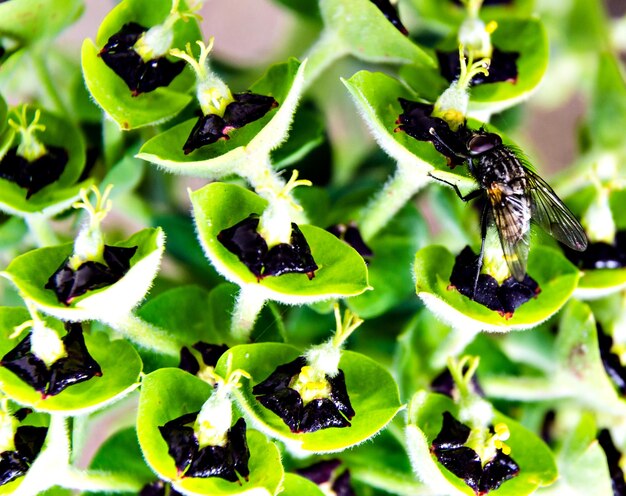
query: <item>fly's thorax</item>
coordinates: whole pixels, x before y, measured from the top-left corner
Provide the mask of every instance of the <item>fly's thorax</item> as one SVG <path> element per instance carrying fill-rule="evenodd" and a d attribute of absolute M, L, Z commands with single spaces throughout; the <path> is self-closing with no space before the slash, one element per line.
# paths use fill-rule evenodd
<path fill-rule="evenodd" d="M 506 147 L 502 145 L 485 152 L 474 158 L 474 175 L 478 181 L 484 188 L 488 188 L 494 183 L 498 183 L 504 185 L 508 185 L 517 190 L 520 186 L 523 187 L 526 176 L 526 172 L 521 162 L 514 152 Z"/>

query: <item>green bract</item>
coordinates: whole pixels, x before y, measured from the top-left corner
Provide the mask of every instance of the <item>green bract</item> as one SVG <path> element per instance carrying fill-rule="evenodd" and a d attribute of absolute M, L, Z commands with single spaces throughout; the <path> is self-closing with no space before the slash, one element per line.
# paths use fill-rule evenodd
<path fill-rule="evenodd" d="M 421 391 L 410 401 L 413 414 L 406 428 L 407 446 L 415 472 L 436 494 L 463 495 L 474 496 L 475 492 L 462 480 L 443 467 L 430 451 L 432 442 L 441 430 L 443 412 L 448 411 L 458 420 L 458 407 L 451 398 L 440 394 Z M 534 493 L 541 486 L 547 486 L 555 481 L 558 474 L 554 456 L 544 442 L 537 436 L 520 424 L 494 410 L 493 424 L 504 422 L 510 430 L 510 437 L 505 443 L 511 447 L 511 456 L 520 467 L 518 475 L 506 481 L 496 490 L 490 491 L 490 495 L 505 496 L 520 496 Z"/>
<path fill-rule="evenodd" d="M 433 169 L 437 169 L 437 176 L 446 179 L 449 175 L 455 177 L 451 180 L 456 182 L 460 180 L 464 170 L 453 173 L 447 165 L 445 157 L 437 151 L 430 142 L 416 140 L 403 131 L 396 131 L 398 117 L 403 111 L 398 101 L 400 97 L 410 100 L 418 100 L 419 96 L 414 93 L 399 81 L 385 74 L 360 71 L 344 83 L 350 92 L 379 145 L 393 158 L 400 163 L 407 164 L 415 167 L 415 174 L 425 174 Z M 465 183 L 459 183 L 460 187 L 473 185 L 473 180 L 465 173 Z"/>
<path fill-rule="evenodd" d="M 226 495 L 231 494 L 240 494 L 255 489 L 261 494 L 271 495 L 275 494 L 284 476 L 277 447 L 248 424 L 247 438 L 250 455 L 249 467 L 250 471 L 249 479 L 242 484 L 229 482 L 218 477 L 204 478 L 179 477 L 173 459 L 169 456 L 167 446 L 157 427 L 184 414 L 199 410 L 210 395 L 213 388 L 207 383 L 181 370 L 165 368 L 149 374 L 142 382 L 137 429 L 139 440 L 144 457 L 153 470 L 164 480 L 172 481 L 175 488 L 188 494 Z"/>
<path fill-rule="evenodd" d="M 142 230 L 125 241 L 113 245 L 127 247 L 138 246 L 137 250 L 131 261 L 131 266 L 128 272 L 115 284 L 101 289 L 89 291 L 85 294 L 74 299 L 70 305 L 66 306 L 58 302 L 55 292 L 44 288 L 49 278 L 73 252 L 73 244 L 36 249 L 18 257 L 1 274 L 12 282 L 24 297 L 30 299 L 41 310 L 60 319 L 71 321 L 96 320 L 113 324 L 126 317 L 131 310 L 143 299 L 157 273 L 164 248 L 164 234 L 159 228 Z"/>
<path fill-rule="evenodd" d="M 452 0 L 443 0 L 436 2 L 432 2 L 428 0 L 409 0 L 409 2 L 421 16 L 434 20 L 439 23 L 457 27 L 463 20 L 466 16 L 466 8 Z M 524 17 L 533 13 L 535 0 L 513 0 L 505 5 L 482 5 L 480 12 L 480 16 L 486 23 L 495 17 L 500 18 L 506 16 Z"/>
<path fill-rule="evenodd" d="M 326 36 L 327 42 L 333 46 L 333 51 L 348 54 L 372 62 L 410 63 L 425 66 L 435 65 L 430 56 L 418 45 L 402 33 L 388 21 L 378 7 L 368 0 L 321 0 L 320 5 L 321 14 L 327 31 Z M 364 31 L 368 32 L 368 36 L 363 36 Z M 327 39 L 333 39 L 332 44 Z"/>
<path fill-rule="evenodd" d="M 597 427 L 592 415 L 588 413 L 582 415 L 578 424 L 567 436 L 557 456 L 559 471 L 559 478 L 554 485 L 549 488 L 545 493 L 555 495 L 569 492 L 573 494 L 583 494 L 587 491 L 597 494 L 613 494 L 611 479 L 607 465 L 607 460 L 604 451 L 597 441 Z"/>
<path fill-rule="evenodd" d="M 260 343 L 256 344 L 236 346 L 223 355 L 216 368 L 217 373 L 224 373 L 228 356 L 232 356 L 232 369 L 242 368 L 253 377 L 250 381 L 244 380 L 243 387 L 234 393 L 236 399 L 245 416 L 253 426 L 270 436 L 280 440 L 295 452 L 326 453 L 337 452 L 363 442 L 376 434 L 387 425 L 401 408 L 397 387 L 387 371 L 371 359 L 361 354 L 349 351 L 342 351 L 339 367 L 344 372 L 346 385 L 352 406 L 356 413 L 351 420 L 351 426 L 344 428 L 330 428 L 308 433 L 292 433 L 288 427 L 279 417 L 261 405 L 252 394 L 252 386 L 264 380 L 279 366 L 292 361 L 302 354 L 298 349 L 286 344 L 272 343 Z"/>
<path fill-rule="evenodd" d="M 234 225 L 254 213 L 261 214 L 267 205 L 265 200 L 251 192 L 238 186 L 221 183 L 212 183 L 191 194 L 195 220 L 201 244 L 208 258 L 219 272 L 229 280 L 241 286 L 251 285 L 270 299 L 286 303 L 302 303 L 360 294 L 368 288 L 367 272 L 364 260 L 354 250 L 331 234 L 317 227 L 305 225 L 299 226 L 311 249 L 312 254 L 319 268 L 315 273 L 315 277 L 311 281 L 303 274 L 286 274 L 279 276 L 269 276 L 257 282 L 256 276 L 232 253 L 225 248 L 217 239 L 219 232 Z"/>
<path fill-rule="evenodd" d="M 305 478 L 294 474 L 286 473 L 282 486 L 284 490 L 279 493 L 284 496 L 324 496 L 323 492 L 316 484 Z"/>
<path fill-rule="evenodd" d="M 512 317 L 508 319 L 461 294 L 457 290 L 450 288 L 450 277 L 454 263 L 455 256 L 442 247 L 433 245 L 420 250 L 416 255 L 414 269 L 417 293 L 428 308 L 446 322 L 457 329 L 494 331 L 499 332 L 532 328 L 539 324 L 557 312 L 571 296 L 577 284 L 580 275 L 579 271 L 556 250 L 539 246 L 533 246 L 530 252 L 528 264 L 528 274 L 536 280 L 541 291 L 537 297 L 521 305 L 514 313 Z"/>
<path fill-rule="evenodd" d="M 621 291 L 626 285 L 626 268 L 620 268 L 618 269 L 606 269 L 584 270 L 578 285 L 574 293 L 576 297 L 584 300 L 593 299 L 597 299 Z"/>
<path fill-rule="evenodd" d="M 285 140 L 291 124 L 296 107 L 300 97 L 304 80 L 304 64 L 300 64 L 296 59 L 291 59 L 286 63 L 271 67 L 265 75 L 249 88 L 253 93 L 274 97 L 279 106 L 261 118 L 229 133 L 229 139 L 216 142 L 202 147 L 187 155 L 183 151 L 183 146 L 198 118 L 187 120 L 156 136 L 144 144 L 140 150 L 138 157 L 151 162 L 173 173 L 216 179 L 226 175 L 234 174 L 245 175 L 246 168 L 255 166 L 254 160 L 262 160 Z"/>
<path fill-rule="evenodd" d="M 109 38 L 120 30 L 125 23 L 135 22 L 147 28 L 163 23 L 170 10 L 171 2 L 155 2 L 148 0 L 124 0 L 109 13 L 99 28 L 95 44 L 90 40 L 85 40 L 82 47 L 82 66 L 86 84 L 93 98 L 121 129 L 127 130 L 158 123 L 173 117 L 192 101 L 192 96 L 188 92 L 192 89 L 195 79 L 193 73 L 188 67 L 167 86 L 133 97 L 125 82 L 102 61 L 98 54 Z M 193 45 L 194 53 L 197 53 L 196 41 L 202 39 L 197 20 L 178 20 L 173 28 L 174 34 L 172 48 L 184 49 L 187 42 Z M 184 0 L 178 9 L 185 8 Z"/>
<path fill-rule="evenodd" d="M 0 33 L 16 40 L 21 44 L 30 44 L 40 39 L 53 37 L 77 19 L 84 10 L 84 2 L 80 0 L 21 0 L 19 1 L 6 1 L 0 4 Z"/>

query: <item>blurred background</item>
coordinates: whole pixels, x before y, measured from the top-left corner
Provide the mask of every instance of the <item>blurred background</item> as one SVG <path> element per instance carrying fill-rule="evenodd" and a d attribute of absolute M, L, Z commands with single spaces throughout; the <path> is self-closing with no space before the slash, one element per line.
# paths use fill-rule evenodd
<path fill-rule="evenodd" d="M 206 0 L 201 11 L 204 34 L 215 37 L 214 58 L 227 66 L 252 68 L 257 67 L 260 73 L 272 62 L 281 60 L 288 56 L 302 57 L 316 33 L 316 26 L 310 26 L 310 33 L 304 21 L 279 2 L 270 0 Z M 538 168 L 550 175 L 571 163 L 575 159 L 578 136 L 578 124 L 585 111 L 585 100 L 581 91 L 585 81 L 577 80 L 574 72 L 570 73 L 567 65 L 571 60 L 559 57 L 559 66 L 550 65 L 546 79 L 539 90 L 514 118 L 524 120 L 516 126 L 515 138 L 523 144 L 526 151 Z M 78 57 L 84 37 L 94 38 L 100 22 L 117 2 L 113 0 L 86 0 L 86 10 L 81 19 L 60 37 L 59 41 L 67 51 Z M 617 26 L 614 38 L 618 49 L 626 53 L 626 0 L 604 0 L 608 16 L 624 19 Z M 546 22 L 548 29 L 557 27 L 549 22 L 551 16 L 558 16 L 559 11 L 576 0 L 536 0 L 536 11 Z M 336 134 L 345 131 L 345 123 L 337 116 L 329 115 L 327 119 L 328 130 Z M 349 77 L 352 73 L 350 64 L 343 61 L 335 75 Z M 366 130 L 358 122 L 357 126 L 363 133 L 362 139 L 369 140 Z M 551 41 L 559 38 L 557 33 L 549 33 Z M 587 26 L 580 24 L 579 29 L 584 32 Z M 402 1 L 399 8 L 402 15 Z M 560 48 L 552 46 L 553 51 Z M 338 92 L 343 89 L 337 85 Z"/>

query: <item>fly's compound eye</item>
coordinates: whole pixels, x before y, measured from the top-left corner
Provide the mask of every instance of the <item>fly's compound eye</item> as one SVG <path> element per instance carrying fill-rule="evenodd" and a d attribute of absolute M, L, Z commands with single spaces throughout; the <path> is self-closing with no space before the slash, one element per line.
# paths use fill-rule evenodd
<path fill-rule="evenodd" d="M 491 133 L 487 133 L 485 134 L 477 134 L 472 137 L 469 141 L 467 146 L 468 150 L 471 155 L 479 155 L 484 153 L 502 144 L 502 140 L 497 134 Z"/>

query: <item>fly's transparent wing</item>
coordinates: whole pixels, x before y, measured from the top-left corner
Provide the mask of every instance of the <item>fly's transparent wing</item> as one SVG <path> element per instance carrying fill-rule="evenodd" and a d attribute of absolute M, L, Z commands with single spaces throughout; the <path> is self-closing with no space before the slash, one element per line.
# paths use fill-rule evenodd
<path fill-rule="evenodd" d="M 502 189 L 492 184 L 492 188 L 487 190 L 487 195 L 491 203 L 493 215 L 506 262 L 512 274 L 518 282 L 525 278 L 529 250 L 530 232 L 530 205 L 527 197 L 519 193 L 504 195 Z"/>
<path fill-rule="evenodd" d="M 528 191 L 531 201 L 532 220 L 557 240 L 577 251 L 584 251 L 587 247 L 588 242 L 584 230 L 572 213 L 545 181 L 532 171 L 527 170 Z"/>

